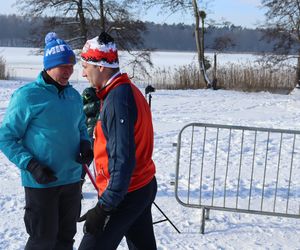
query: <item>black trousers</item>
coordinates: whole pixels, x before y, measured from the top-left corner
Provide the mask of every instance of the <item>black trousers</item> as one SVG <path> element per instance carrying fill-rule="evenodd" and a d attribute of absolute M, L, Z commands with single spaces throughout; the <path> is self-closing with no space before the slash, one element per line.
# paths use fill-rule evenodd
<path fill-rule="evenodd" d="M 152 181 L 144 187 L 138 190 L 128 193 L 115 212 L 113 212 L 103 232 L 100 232 L 95 236 L 88 233 L 85 234 L 82 240 L 78 250 L 113 250 L 117 248 L 124 235 L 130 250 L 153 250 L 157 249 L 153 229 L 151 209 L 151 206 L 155 198 L 157 190 L 157 185 L 155 176 Z"/>
<path fill-rule="evenodd" d="M 74 241 L 73 238 L 76 232 L 76 224 L 81 208 L 81 191 L 80 182 L 77 183 L 49 188 L 31 188 L 25 187 L 25 200 L 26 202 L 24 220 L 27 232 L 30 235 L 26 245 L 25 250 L 72 250 Z"/>

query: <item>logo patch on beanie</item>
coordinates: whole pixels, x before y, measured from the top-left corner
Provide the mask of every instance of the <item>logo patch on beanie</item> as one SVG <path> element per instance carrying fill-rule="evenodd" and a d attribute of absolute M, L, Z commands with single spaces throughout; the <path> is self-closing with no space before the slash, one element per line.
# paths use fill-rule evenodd
<path fill-rule="evenodd" d="M 63 44 L 59 45 L 46 49 L 45 56 L 53 55 L 61 52 L 68 51 L 72 51 L 72 49 L 66 44 Z"/>

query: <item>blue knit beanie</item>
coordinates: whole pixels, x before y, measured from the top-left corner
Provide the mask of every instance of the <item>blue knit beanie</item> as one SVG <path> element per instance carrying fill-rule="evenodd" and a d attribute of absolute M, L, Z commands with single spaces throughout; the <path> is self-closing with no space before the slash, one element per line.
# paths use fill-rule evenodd
<path fill-rule="evenodd" d="M 56 67 L 60 65 L 68 64 L 72 64 L 75 65 L 76 63 L 76 58 L 74 53 L 70 46 L 63 40 L 58 38 L 56 34 L 57 33 L 51 32 L 45 36 L 45 43 L 46 45 L 44 51 L 44 69 L 47 70 Z"/>

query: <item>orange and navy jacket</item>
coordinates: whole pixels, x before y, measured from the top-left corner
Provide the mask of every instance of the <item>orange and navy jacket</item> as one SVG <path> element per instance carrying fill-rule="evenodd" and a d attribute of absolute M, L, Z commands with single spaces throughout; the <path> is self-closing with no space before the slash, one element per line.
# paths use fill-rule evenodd
<path fill-rule="evenodd" d="M 99 191 L 99 203 L 105 207 L 113 209 L 117 207 L 127 193 L 141 188 L 146 185 L 153 179 L 155 172 L 155 165 L 152 159 L 153 145 L 153 130 L 152 119 L 150 109 L 144 97 L 137 87 L 130 81 L 127 74 L 120 74 L 113 79 L 111 83 L 101 89 L 97 90 L 97 95 L 101 101 L 100 115 L 95 128 L 94 154 L 95 160 L 96 183 Z"/>

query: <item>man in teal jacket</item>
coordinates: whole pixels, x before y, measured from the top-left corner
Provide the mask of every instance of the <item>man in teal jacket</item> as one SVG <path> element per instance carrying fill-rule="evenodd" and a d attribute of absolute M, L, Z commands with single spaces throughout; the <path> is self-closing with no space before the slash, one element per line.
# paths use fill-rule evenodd
<path fill-rule="evenodd" d="M 53 249 L 72 250 L 74 236 L 76 232 L 76 223 L 80 210 L 80 195 L 81 191 L 80 184 L 82 165 L 91 161 L 93 154 L 85 122 L 81 96 L 68 82 L 73 72 L 73 67 L 76 62 L 75 54 L 67 43 L 57 37 L 56 33 L 50 32 L 45 39 L 46 45 L 44 53 L 44 69 L 34 82 L 27 84 L 19 89 L 13 94 L 0 129 L 0 149 L 21 171 L 22 184 L 25 189 L 25 212 L 24 221 L 29 237 L 25 250 L 48 250 Z"/>

